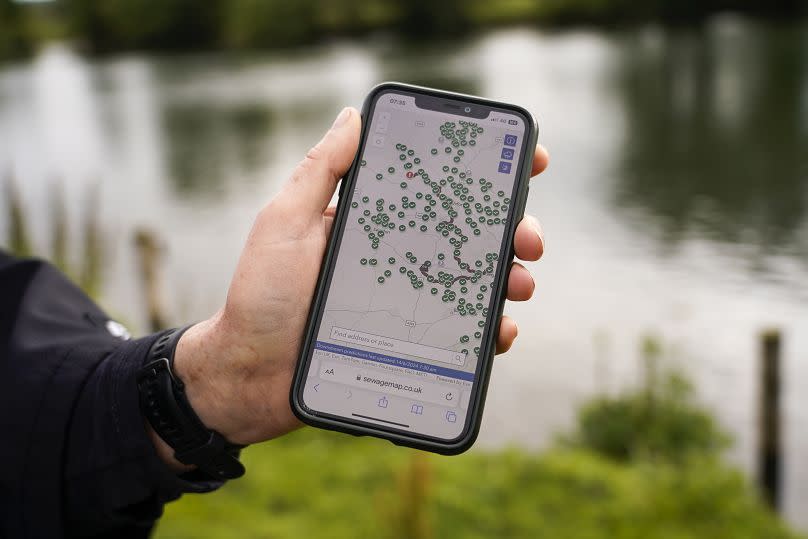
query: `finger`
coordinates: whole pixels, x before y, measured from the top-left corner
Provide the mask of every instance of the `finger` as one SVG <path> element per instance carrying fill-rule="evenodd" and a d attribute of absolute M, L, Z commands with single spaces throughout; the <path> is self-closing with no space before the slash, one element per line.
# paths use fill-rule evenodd
<path fill-rule="evenodd" d="M 316 146 L 309 150 L 305 158 L 296 168 L 279 196 L 288 197 L 300 212 L 314 212 L 318 215 L 323 213 L 332 197 L 339 181 L 347 171 L 357 152 L 361 125 L 360 114 L 354 108 L 346 107 L 337 117 L 332 126 Z"/>
<path fill-rule="evenodd" d="M 500 327 L 497 339 L 496 348 L 496 353 L 501 354 L 507 352 L 511 347 L 518 333 L 518 328 L 514 320 L 507 316 L 503 316 L 500 323 Z"/>
<path fill-rule="evenodd" d="M 531 176 L 535 176 L 539 174 L 544 171 L 547 167 L 549 163 L 549 155 L 547 151 L 543 146 L 539 144 L 536 148 L 533 160 Z"/>
<path fill-rule="evenodd" d="M 334 218 L 331 216 L 325 216 L 324 219 L 324 225 L 325 237 L 329 237 L 333 226 Z"/>
<path fill-rule="evenodd" d="M 511 268 L 508 279 L 507 295 L 507 299 L 513 301 L 525 301 L 531 298 L 535 288 L 535 284 L 531 274 L 526 268 L 517 262 L 514 262 Z"/>
<path fill-rule="evenodd" d="M 544 237 L 541 225 L 537 219 L 530 215 L 526 215 L 519 224 L 516 230 L 514 238 L 514 248 L 516 256 L 521 260 L 534 261 L 540 259 L 544 252 Z"/>
<path fill-rule="evenodd" d="M 328 206 L 324 212 L 324 216 L 332 218 L 335 217 L 336 213 L 336 206 Z"/>

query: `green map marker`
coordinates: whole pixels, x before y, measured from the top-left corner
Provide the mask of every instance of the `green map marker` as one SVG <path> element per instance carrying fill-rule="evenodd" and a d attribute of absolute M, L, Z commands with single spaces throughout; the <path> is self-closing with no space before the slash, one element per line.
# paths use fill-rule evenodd
<path fill-rule="evenodd" d="M 423 149 L 423 154 L 401 142 L 395 144 L 396 152 L 384 170 L 373 171 L 380 192 L 391 193 L 390 188 L 396 186 L 404 192 L 399 203 L 385 203 L 384 198 L 378 196 L 372 204 L 369 190 L 351 203 L 351 208 L 361 213 L 353 222 L 359 225 L 367 236 L 370 253 L 383 247 L 381 259 L 399 270 L 385 269 L 376 275 L 377 284 L 382 285 L 388 280 L 405 283 L 414 290 L 421 291 L 425 282 L 438 284 L 430 287 L 419 301 L 436 301 L 439 297 L 447 316 L 476 317 L 477 332 L 456 335 L 456 343 L 480 342 L 488 309 L 484 306 L 490 299 L 489 286 L 483 283 L 484 275 L 492 275 L 498 254 L 469 247 L 470 238 L 499 237 L 505 224 L 510 201 L 503 190 L 495 190 L 494 182 L 474 174 L 475 159 L 482 150 L 474 147 L 485 129 L 473 121 L 461 120 L 456 122 L 448 121 L 440 125 L 432 145 Z M 423 252 L 397 251 L 392 246 L 403 244 L 398 235 L 423 235 L 429 238 L 426 242 L 412 241 L 409 245 L 427 245 Z M 377 267 L 377 257 L 362 257 L 359 261 L 362 266 Z M 479 354 L 479 346 L 473 346 L 474 353 Z"/>

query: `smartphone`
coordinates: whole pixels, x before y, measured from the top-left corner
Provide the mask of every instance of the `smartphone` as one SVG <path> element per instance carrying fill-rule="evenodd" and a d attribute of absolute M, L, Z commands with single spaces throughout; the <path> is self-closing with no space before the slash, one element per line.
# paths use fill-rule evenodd
<path fill-rule="evenodd" d="M 315 293 L 290 397 L 295 415 L 309 425 L 359 435 L 382 437 L 400 445 L 446 454 L 462 453 L 472 445 L 479 430 L 513 251 L 514 231 L 523 214 L 538 129 L 532 114 L 518 106 L 455 93 L 397 83 L 384 83 L 371 90 L 362 109 L 363 124 L 358 155 L 340 186 L 337 213 Z"/>

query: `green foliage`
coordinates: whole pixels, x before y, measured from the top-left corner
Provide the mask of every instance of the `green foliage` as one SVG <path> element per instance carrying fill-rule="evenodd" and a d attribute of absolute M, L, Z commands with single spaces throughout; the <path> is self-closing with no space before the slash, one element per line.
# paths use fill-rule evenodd
<path fill-rule="evenodd" d="M 442 39 L 478 28 L 501 24 L 605 24 L 651 20 L 672 21 L 693 21 L 718 12 L 732 10 L 749 13 L 785 16 L 805 14 L 808 4 L 805 0 L 661 0 L 638 2 L 627 0 L 466 0 L 207 0 L 203 2 L 192 0 L 63 0 L 52 5 L 20 7 L 8 0 L 0 0 L 0 57 L 25 54 L 38 42 L 53 37 L 63 37 L 66 31 L 97 52 L 136 49 L 174 50 L 181 49 L 244 49 L 286 47 L 312 43 L 337 35 L 361 35 L 380 29 L 393 30 L 403 37 L 417 40 L 426 37 Z"/>
<path fill-rule="evenodd" d="M 225 44 L 234 48 L 287 46 L 316 40 L 316 26 L 315 15 L 318 1 L 312 0 L 297 0 L 293 2 L 282 0 L 231 0 L 225 12 L 223 30 Z"/>
<path fill-rule="evenodd" d="M 211 495 L 188 496 L 167 508 L 166 517 L 159 523 L 156 537 L 281 537 L 480 538 L 502 537 L 515 538 L 556 537 L 583 539 L 798 539 L 763 504 L 740 473 L 722 463 L 719 452 L 729 441 L 708 414 L 693 403 L 693 388 L 685 377 L 672 371 L 656 372 L 663 349 L 657 340 L 647 337 L 641 346 L 646 365 L 645 387 L 613 398 L 596 398 L 581 410 L 573 444 L 540 455 L 516 449 L 493 452 L 478 450 L 456 457 L 443 457 L 395 447 L 385 442 L 307 429 L 244 451 L 248 474 Z"/>
<path fill-rule="evenodd" d="M 75 34 L 84 37 L 95 50 L 100 51 L 115 49 L 173 49 L 209 47 L 217 44 L 221 13 L 222 1 L 166 0 L 66 0 L 65 11 Z"/>
<path fill-rule="evenodd" d="M 642 460 L 632 464 L 619 463 L 586 450 L 558 451 L 538 455 L 518 450 L 491 452 L 477 450 L 457 457 L 441 457 L 398 448 L 381 441 L 306 429 L 271 442 L 248 448 L 243 455 L 249 473 L 212 494 L 187 496 L 169 506 L 157 529 L 156 538 L 273 537 L 386 538 L 417 537 L 489 538 L 494 537 L 559 537 L 583 539 L 797 539 L 758 500 L 739 473 L 722 465 L 717 459 L 692 454 L 677 464 Z"/>
<path fill-rule="evenodd" d="M 615 397 L 600 397 L 586 405 L 579 413 L 576 441 L 580 445 L 614 459 L 623 461 L 639 456 L 649 456 L 677 460 L 691 453 L 714 453 L 726 447 L 729 439 L 717 426 L 711 416 L 688 402 L 692 389 L 688 381 L 679 375 L 670 373 L 657 388 L 630 393 Z"/>
<path fill-rule="evenodd" d="M 28 51 L 28 45 L 24 33 L 24 22 L 18 5 L 9 0 L 0 0 L 0 60 L 10 57 L 18 56 Z"/>
<path fill-rule="evenodd" d="M 720 429 L 711 415 L 693 402 L 693 388 L 691 383 L 681 372 L 667 371 L 658 376 L 657 366 L 661 350 L 660 344 L 654 339 L 646 338 L 643 343 L 642 350 L 646 364 L 644 386 L 637 390 L 631 390 L 614 397 L 606 396 L 598 397 L 583 406 L 578 415 L 577 431 L 572 438 L 573 445 L 586 448 L 618 461 L 626 461 L 639 457 L 661 458 L 676 462 L 695 454 L 716 455 L 730 444 L 730 437 Z"/>
<path fill-rule="evenodd" d="M 23 5 L 13 0 L 0 0 L 0 60 L 15 58 L 29 54 L 35 49 L 37 44 L 46 41 L 64 39 L 67 35 L 67 29 L 61 12 L 53 6 L 48 4 L 35 4 Z"/>

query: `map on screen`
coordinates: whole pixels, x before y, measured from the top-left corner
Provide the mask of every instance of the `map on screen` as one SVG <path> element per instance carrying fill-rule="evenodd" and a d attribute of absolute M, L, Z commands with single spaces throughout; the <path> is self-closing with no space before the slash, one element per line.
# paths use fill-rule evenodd
<path fill-rule="evenodd" d="M 505 114 L 479 119 L 416 108 L 411 97 L 386 94 L 380 98 L 374 111 L 353 192 L 343 194 L 350 198 L 350 207 L 321 320 L 317 342 L 319 352 L 338 356 L 351 350 L 364 353 L 346 355 L 361 360 L 386 358 L 400 361 L 378 361 L 387 368 L 398 368 L 397 374 L 432 375 L 444 382 L 459 380 L 469 385 L 476 370 L 486 318 L 491 307 L 492 288 L 500 250 L 512 204 L 514 180 L 525 127 Z M 373 384 L 384 389 L 400 382 Z"/>

